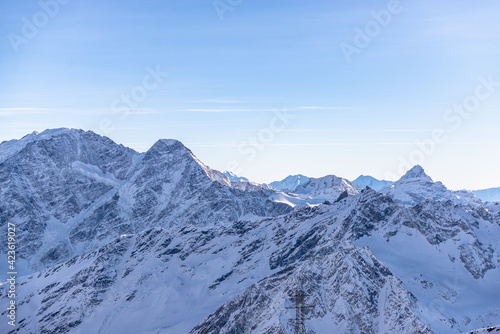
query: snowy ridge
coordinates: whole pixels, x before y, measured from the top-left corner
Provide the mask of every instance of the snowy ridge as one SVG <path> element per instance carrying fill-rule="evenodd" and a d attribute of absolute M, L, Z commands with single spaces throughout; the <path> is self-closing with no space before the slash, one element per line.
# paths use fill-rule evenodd
<path fill-rule="evenodd" d="M 18 140 L 14 140 L 6 141 L 0 143 L 0 163 L 21 151 L 27 144 L 33 142 L 33 141 L 46 140 L 57 134 L 68 133 L 73 130 L 66 128 L 60 128 L 58 129 L 52 129 L 46 130 L 41 133 L 34 131 Z"/>
<path fill-rule="evenodd" d="M 386 187 L 389 187 L 394 183 L 390 181 L 380 180 L 379 180 L 371 176 L 368 176 L 362 175 L 353 181 L 351 181 L 351 183 L 361 188 L 369 187 L 377 191 L 378 191 Z"/>
<path fill-rule="evenodd" d="M 288 176 L 284 179 L 280 181 L 275 181 L 270 183 L 269 185 L 279 190 L 291 192 L 294 192 L 296 188 L 302 184 L 306 183 L 309 179 L 309 177 L 299 174 L 297 175 L 290 175 Z"/>

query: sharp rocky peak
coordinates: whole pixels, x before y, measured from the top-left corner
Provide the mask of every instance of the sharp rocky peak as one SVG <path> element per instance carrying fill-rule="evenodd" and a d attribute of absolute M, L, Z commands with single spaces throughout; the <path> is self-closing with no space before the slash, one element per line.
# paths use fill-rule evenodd
<path fill-rule="evenodd" d="M 204 164 L 196 158 L 194 154 L 178 140 L 170 139 L 161 139 L 156 142 L 146 153 L 144 159 L 145 161 L 152 160 L 160 160 L 167 163 L 167 165 L 170 163 L 176 163 L 181 159 L 189 163 L 196 163 L 205 168 L 207 167 Z"/>
<path fill-rule="evenodd" d="M 182 162 L 187 165 L 195 166 L 195 168 L 201 168 L 204 172 L 212 181 L 216 181 L 225 185 L 230 186 L 231 182 L 227 176 L 220 172 L 212 169 L 206 165 L 195 156 L 192 151 L 181 142 L 174 139 L 160 139 L 146 152 L 144 159 L 145 161 L 152 160 L 156 161 L 161 159 L 161 165 L 167 167 L 171 164 L 177 165 Z"/>
<path fill-rule="evenodd" d="M 424 170 L 420 165 L 416 165 L 411 169 L 403 176 L 402 176 L 398 182 L 407 181 L 409 180 L 420 179 L 427 181 L 433 182 L 431 177 L 426 174 Z"/>
<path fill-rule="evenodd" d="M 179 141 L 174 139 L 160 139 L 147 151 L 155 151 L 160 153 L 181 152 L 187 152 L 191 154 L 192 154 L 190 150 L 186 147 Z"/>

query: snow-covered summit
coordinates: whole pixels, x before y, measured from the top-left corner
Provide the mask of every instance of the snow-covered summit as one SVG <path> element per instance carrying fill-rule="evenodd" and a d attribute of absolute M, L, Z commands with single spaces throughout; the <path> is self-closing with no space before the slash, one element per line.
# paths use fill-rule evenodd
<path fill-rule="evenodd" d="M 108 145 L 112 142 L 109 138 L 101 136 L 91 131 L 87 131 L 79 129 L 69 128 L 57 128 L 53 129 L 47 129 L 40 133 L 36 131 L 24 136 L 20 139 L 14 139 L 0 143 L 0 163 L 10 158 L 20 152 L 28 146 L 33 143 L 44 141 L 52 140 L 52 139 L 56 140 L 76 143 L 77 142 L 91 142 L 95 143 L 99 142 Z M 127 150 L 134 151 L 131 149 L 127 148 Z"/>
<path fill-rule="evenodd" d="M 418 164 L 404 174 L 399 180 L 398 182 L 402 183 L 403 182 L 409 182 L 415 180 L 415 179 L 419 181 L 425 180 L 428 181 L 433 182 L 431 177 L 426 174 L 424 169 L 419 165 Z"/>
<path fill-rule="evenodd" d="M 201 169 L 212 181 L 216 181 L 229 187 L 231 183 L 227 176 L 220 172 L 212 169 L 206 165 L 195 156 L 192 151 L 181 142 L 174 139 L 159 139 L 145 154 L 144 161 L 152 160 L 161 165 L 163 169 L 170 171 L 171 173 L 178 174 L 176 171 L 187 168 L 191 170 Z M 172 176 L 176 183 L 183 175 L 178 175 Z"/>
<path fill-rule="evenodd" d="M 36 141 L 47 139 L 55 135 L 69 132 L 72 129 L 64 128 L 46 130 L 41 133 L 34 131 L 31 133 L 22 137 L 22 138 L 17 140 L 15 139 L 7 141 L 0 143 L 0 162 L 4 161 L 20 151 L 29 143 Z M 76 129 L 72 131 L 77 131 Z"/>
<path fill-rule="evenodd" d="M 392 197 L 398 203 L 409 206 L 413 206 L 426 200 L 433 201 L 446 201 L 450 200 L 456 204 L 477 204 L 481 202 L 472 192 L 464 191 L 452 191 L 448 189 L 440 182 L 434 182 L 431 177 L 426 174 L 424 170 L 420 165 L 416 165 L 391 186 L 381 189 L 381 192 L 385 193 Z"/>
<path fill-rule="evenodd" d="M 373 189 L 378 191 L 385 187 L 391 186 L 394 182 L 383 180 L 379 180 L 371 176 L 365 175 L 361 175 L 353 181 L 351 181 L 351 183 L 360 187 L 360 188 L 364 188 L 368 186 Z"/>
<path fill-rule="evenodd" d="M 296 187 L 294 192 L 303 198 L 313 198 L 325 200 L 334 201 L 346 190 L 349 195 L 353 195 L 359 193 L 360 189 L 359 187 L 354 185 L 346 179 L 332 175 L 328 175 L 320 178 L 310 178 L 307 182 Z"/>
<path fill-rule="evenodd" d="M 169 146 L 184 146 L 181 142 L 175 139 L 160 139 L 159 141 L 164 143 L 165 144 Z"/>
<path fill-rule="evenodd" d="M 299 174 L 297 175 L 290 175 L 288 176 L 284 179 L 280 181 L 275 181 L 270 183 L 269 185 L 279 190 L 288 191 L 289 191 L 293 192 L 296 188 L 302 184 L 306 183 L 309 179 L 309 177 Z"/>

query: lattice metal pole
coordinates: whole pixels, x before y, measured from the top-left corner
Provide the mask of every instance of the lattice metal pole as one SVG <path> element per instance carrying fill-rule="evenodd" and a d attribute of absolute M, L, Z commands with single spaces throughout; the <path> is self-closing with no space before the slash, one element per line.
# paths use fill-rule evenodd
<path fill-rule="evenodd" d="M 293 307 L 287 307 L 287 309 L 295 309 L 295 319 L 290 319 L 289 321 L 294 327 L 294 334 L 306 334 L 305 320 L 311 319 L 306 317 L 305 313 L 306 309 L 313 308 L 313 305 L 305 305 L 305 300 L 308 295 L 301 289 L 298 286 L 294 294 L 295 304 Z"/>

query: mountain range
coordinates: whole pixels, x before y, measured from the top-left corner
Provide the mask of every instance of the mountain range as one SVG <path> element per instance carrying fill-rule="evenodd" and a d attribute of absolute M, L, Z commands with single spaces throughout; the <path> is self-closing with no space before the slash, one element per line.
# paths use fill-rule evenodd
<path fill-rule="evenodd" d="M 293 178 L 279 186 L 251 183 L 233 175 L 226 175 L 205 165 L 178 140 L 158 140 L 146 153 L 139 153 L 92 132 L 72 129 L 53 129 L 0 144 L 0 230 L 5 245 L 8 222 L 16 224 L 18 286 L 17 291 L 18 318 L 16 328 L 0 321 L 0 332 L 12 333 L 293 333 L 294 292 L 299 288 L 307 293 L 306 327 L 310 333 L 457 333 L 500 324 L 500 203 L 485 203 L 470 192 L 454 192 L 430 178 L 420 166 L 415 166 L 398 181 L 377 189 L 354 182 L 332 175 L 319 178 Z M 6 320 L 8 302 L 7 264 L 2 262 L 0 291 L 1 315 Z"/>
<path fill-rule="evenodd" d="M 296 188 L 302 184 L 307 182 L 309 179 L 309 177 L 299 174 L 297 175 L 291 175 L 280 181 L 276 181 L 269 183 L 269 185 L 279 190 L 281 190 L 293 192 Z"/>
<path fill-rule="evenodd" d="M 367 186 L 377 191 L 386 190 L 396 182 L 384 180 L 380 180 L 368 175 L 362 175 L 352 181 L 351 180 L 352 185 L 364 188 Z M 458 196 L 472 197 L 471 192 L 479 199 L 484 202 L 496 202 L 500 201 L 500 187 L 496 188 L 492 188 L 468 191 L 467 190 L 455 191 Z M 291 175 L 280 181 L 274 181 L 268 184 L 279 190 L 294 192 L 298 186 L 308 181 L 309 177 L 300 174 L 298 175 Z M 249 179 L 243 178 L 247 181 Z"/>
<path fill-rule="evenodd" d="M 358 186 L 362 188 L 364 188 L 367 186 L 377 191 L 379 191 L 384 188 L 391 186 L 394 182 L 383 180 L 379 180 L 371 176 L 360 175 L 357 179 L 356 179 L 352 181 L 353 184 Z"/>

